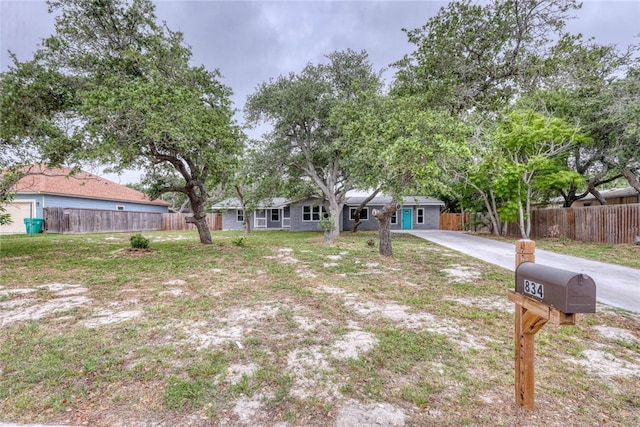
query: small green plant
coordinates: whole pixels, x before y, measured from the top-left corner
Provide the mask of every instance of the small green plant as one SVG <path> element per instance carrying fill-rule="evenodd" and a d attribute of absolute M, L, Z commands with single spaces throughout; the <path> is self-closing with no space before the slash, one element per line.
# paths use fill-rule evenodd
<path fill-rule="evenodd" d="M 322 230 L 326 232 L 329 232 L 335 229 L 335 225 L 331 216 L 324 216 L 320 218 L 320 222 L 319 225 Z"/>
<path fill-rule="evenodd" d="M 244 236 L 240 236 L 232 241 L 232 244 L 239 247 L 243 247 L 246 246 L 245 239 L 245 237 Z"/>
<path fill-rule="evenodd" d="M 149 240 L 143 236 L 139 233 L 135 234 L 130 237 L 130 241 L 132 248 L 145 249 L 149 248 Z"/>

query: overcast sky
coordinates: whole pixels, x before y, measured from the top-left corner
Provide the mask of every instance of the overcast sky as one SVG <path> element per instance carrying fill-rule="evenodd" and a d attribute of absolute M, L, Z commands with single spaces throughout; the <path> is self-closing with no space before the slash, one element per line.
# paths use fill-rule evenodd
<path fill-rule="evenodd" d="M 325 55 L 336 50 L 366 50 L 375 69 L 388 68 L 390 64 L 413 51 L 414 46 L 409 44 L 402 28 L 412 29 L 422 27 L 447 1 L 376 1 L 276 1 L 161 0 L 155 2 L 157 6 L 156 15 L 172 29 L 182 31 L 186 41 L 192 48 L 194 65 L 202 64 L 209 69 L 219 68 L 224 77 L 223 82 L 233 89 L 235 107 L 241 110 L 248 95 L 254 92 L 256 86 L 272 77 L 299 71 L 308 63 L 322 63 Z M 569 22 L 568 31 L 595 38 L 598 43 L 614 43 L 622 48 L 640 42 L 640 0 L 585 0 L 581 10 L 575 12 L 576 19 Z M 53 32 L 53 17 L 48 14 L 44 1 L 28 0 L 0 0 L 0 71 L 5 71 L 9 65 L 8 51 L 15 52 L 20 60 L 29 59 L 41 40 Z M 124 177 L 119 180 L 125 183 L 131 181 Z M 385 76 L 389 79 L 393 75 L 390 71 Z"/>

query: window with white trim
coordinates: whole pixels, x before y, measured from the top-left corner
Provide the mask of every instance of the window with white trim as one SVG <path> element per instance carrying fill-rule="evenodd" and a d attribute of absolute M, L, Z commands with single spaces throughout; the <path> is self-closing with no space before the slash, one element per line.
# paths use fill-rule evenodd
<path fill-rule="evenodd" d="M 244 222 L 244 211 L 242 209 L 238 209 L 237 212 L 237 222 Z"/>
<path fill-rule="evenodd" d="M 368 220 L 368 208 L 363 208 L 360 213 L 360 220 Z M 355 213 L 357 209 L 358 208 L 350 208 L 349 213 L 349 219 L 353 221 L 354 219 L 355 221 Z"/>
<path fill-rule="evenodd" d="M 321 212 L 324 217 L 328 216 L 324 207 L 307 205 L 303 207 L 303 216 L 302 220 L 306 222 L 320 222 L 320 216 Z"/>
<path fill-rule="evenodd" d="M 424 224 L 424 208 L 418 208 L 417 211 L 417 224 Z"/>

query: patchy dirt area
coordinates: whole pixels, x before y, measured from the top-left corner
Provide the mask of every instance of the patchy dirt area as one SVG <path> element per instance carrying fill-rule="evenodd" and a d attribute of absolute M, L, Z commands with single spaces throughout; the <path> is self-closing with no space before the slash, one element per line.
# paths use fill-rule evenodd
<path fill-rule="evenodd" d="M 469 295 L 446 288 L 423 294 L 423 278 L 386 260 L 363 260 L 343 248 L 332 254 L 315 254 L 313 250 L 298 251 L 285 245 L 261 256 L 250 276 L 242 276 L 231 266 L 212 260 L 205 280 L 197 273 L 168 277 L 110 291 L 118 300 L 101 298 L 86 284 L 50 283 L 26 287 L 0 287 L 0 325 L 4 328 L 35 321 L 89 329 L 92 334 L 110 333 L 128 325 L 132 345 L 141 345 L 122 357 L 117 369 L 129 369 L 119 381 L 127 383 L 128 390 L 103 389 L 104 398 L 69 407 L 69 413 L 53 414 L 48 421 L 80 425 L 149 425 L 325 426 L 347 427 L 433 425 L 457 425 L 458 420 L 480 425 L 566 426 L 568 420 L 559 416 L 565 404 L 598 397 L 591 389 L 567 401 L 557 388 L 544 385 L 539 402 L 544 409 L 526 416 L 513 403 L 508 346 L 513 345 L 508 318 L 514 310 L 505 295 Z M 637 329 L 616 326 L 613 311 L 608 324 L 583 325 L 582 336 L 596 335 L 594 342 L 566 335 L 565 344 L 585 347 L 556 361 L 544 336 L 541 356 L 549 365 L 561 364 L 557 371 L 542 374 L 542 379 L 560 375 L 567 365 L 584 371 L 608 384 L 640 380 L 640 323 L 633 316 L 627 322 Z M 168 385 L 161 382 L 161 369 L 167 370 L 178 385 L 188 387 L 194 371 L 206 373 L 214 398 L 207 404 L 191 407 L 185 403 L 172 412 L 161 406 L 169 400 Z M 482 271 L 445 252 L 442 259 L 452 259 L 433 273 L 446 277 L 445 282 L 467 285 L 481 281 Z M 220 367 L 202 364 L 210 355 L 220 356 Z M 427 358 L 424 347 L 432 343 L 441 347 Z M 607 424 L 608 415 L 603 415 L 591 425 Z M 370 282 L 379 280 L 382 275 L 386 286 L 374 287 Z M 198 397 L 198 390 L 184 392 L 188 399 Z M 283 267 L 289 276 L 274 278 Z M 130 408 L 146 408 L 149 412 L 137 413 Z M 442 251 L 430 248 L 423 253 Z"/>
<path fill-rule="evenodd" d="M 91 304 L 91 299 L 85 295 L 88 289 L 79 285 L 52 283 L 30 288 L 0 289 L 0 326 L 5 327 L 17 322 L 38 320 L 79 307 Z"/>

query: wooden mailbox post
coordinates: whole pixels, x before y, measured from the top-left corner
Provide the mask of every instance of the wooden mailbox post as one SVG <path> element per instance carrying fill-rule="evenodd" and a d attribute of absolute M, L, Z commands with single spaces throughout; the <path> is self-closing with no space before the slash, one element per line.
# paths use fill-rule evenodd
<path fill-rule="evenodd" d="M 509 291 L 508 298 L 515 303 L 515 389 L 516 403 L 528 410 L 534 408 L 534 380 L 535 334 L 550 320 L 559 325 L 575 325 L 575 312 L 595 312 L 595 284 L 589 276 L 543 266 L 535 265 L 535 242 L 527 239 L 516 241 L 516 291 Z"/>

